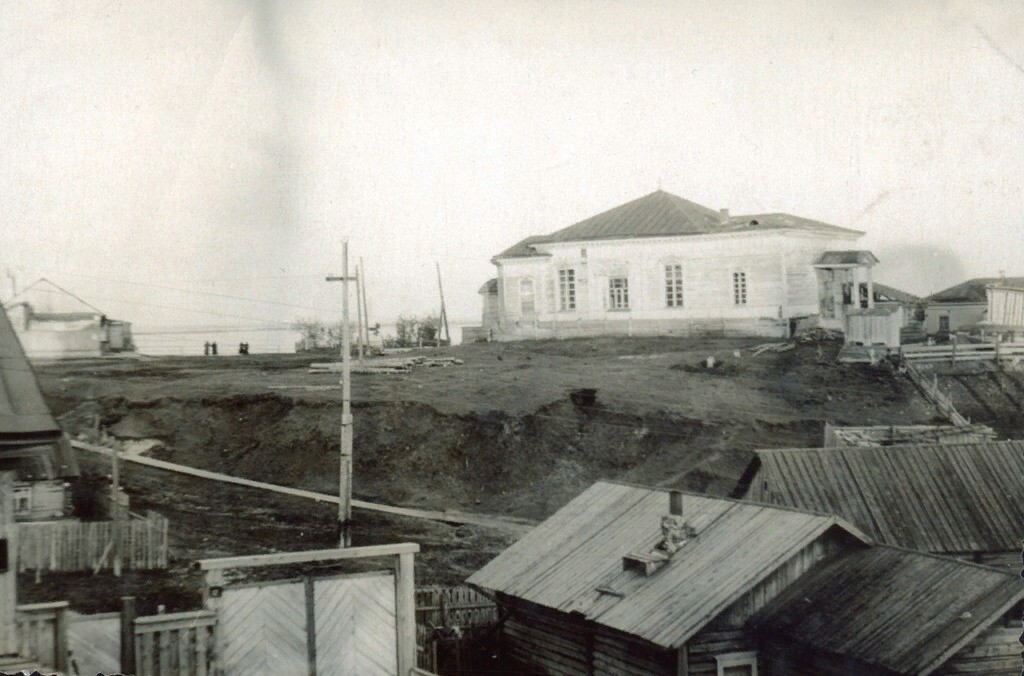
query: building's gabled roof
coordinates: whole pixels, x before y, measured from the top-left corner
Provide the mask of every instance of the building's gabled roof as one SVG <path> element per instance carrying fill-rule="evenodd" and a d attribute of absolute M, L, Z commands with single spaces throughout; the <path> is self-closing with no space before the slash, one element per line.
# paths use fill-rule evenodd
<path fill-rule="evenodd" d="M 752 466 L 745 474 L 750 484 L 747 495 L 754 500 L 839 515 L 879 542 L 931 552 L 1002 552 L 1019 550 L 1024 532 L 1024 441 L 1004 441 L 967 444 L 957 443 L 927 443 L 899 446 L 870 446 L 815 449 L 758 450 Z"/>
<path fill-rule="evenodd" d="M 928 296 L 925 300 L 935 303 L 985 303 L 987 299 L 986 287 L 993 285 L 1004 287 L 1024 287 L 1024 277 L 985 277 L 971 279 Z"/>
<path fill-rule="evenodd" d="M 873 290 L 876 302 L 897 302 L 905 304 L 914 304 L 919 303 L 922 299 L 918 296 L 909 293 L 893 287 L 875 282 L 873 285 Z"/>
<path fill-rule="evenodd" d="M 683 494 L 683 516 L 698 533 L 659 570 L 648 576 L 623 569 L 624 555 L 648 551 L 661 540 L 660 518 L 669 513 L 668 491 L 599 481 L 470 577 L 470 584 L 567 613 L 579 613 L 591 621 L 643 639 L 664 648 L 676 648 L 794 555 L 829 529 L 838 528 L 861 540 L 860 532 L 834 517 L 691 494 Z M 614 593 L 598 590 L 611 587 Z"/>
<path fill-rule="evenodd" d="M 836 560 L 813 567 L 748 620 L 748 626 L 765 636 L 861 662 L 865 673 L 929 674 L 938 668 L 976 636 L 989 627 L 1024 596 L 1024 586 L 1015 575 L 958 560 L 883 546 L 877 546 L 845 554 Z"/>
<path fill-rule="evenodd" d="M 0 311 L 0 439 L 15 436 L 60 434 L 60 429 L 45 403 L 34 373 L 31 368 L 18 338 L 5 312 Z"/>
<path fill-rule="evenodd" d="M 663 191 L 658 191 L 623 204 L 547 235 L 526 238 L 496 256 L 497 259 L 547 255 L 535 248 L 537 244 L 657 237 L 664 237 L 778 230 L 802 231 L 843 236 L 858 236 L 864 233 L 783 213 L 772 213 L 727 217 L 720 212 Z"/>
<path fill-rule="evenodd" d="M 870 251 L 864 250 L 845 250 L 843 251 L 827 251 L 823 253 L 815 263 L 816 266 L 872 266 L 880 262 Z"/>
<path fill-rule="evenodd" d="M 5 306 L 9 308 L 21 304 L 27 304 L 31 306 L 34 314 L 51 315 L 76 315 L 82 318 L 104 314 L 103 312 L 72 293 L 45 278 L 40 278 L 16 294 Z"/>

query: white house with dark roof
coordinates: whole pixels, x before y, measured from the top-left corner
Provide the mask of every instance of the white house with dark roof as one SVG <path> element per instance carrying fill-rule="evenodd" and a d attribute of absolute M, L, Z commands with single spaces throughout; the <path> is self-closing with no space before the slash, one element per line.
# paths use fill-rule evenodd
<path fill-rule="evenodd" d="M 877 261 L 870 252 L 856 250 L 854 244 L 865 233 L 783 213 L 730 216 L 727 210 L 716 211 L 660 190 L 547 235 L 528 237 L 492 258 L 497 275 L 493 286 L 486 285 L 484 330 L 496 339 L 609 334 L 686 334 L 705 331 L 787 337 L 800 318 L 821 317 L 821 324 L 842 328 L 846 309 L 873 306 L 871 268 Z"/>

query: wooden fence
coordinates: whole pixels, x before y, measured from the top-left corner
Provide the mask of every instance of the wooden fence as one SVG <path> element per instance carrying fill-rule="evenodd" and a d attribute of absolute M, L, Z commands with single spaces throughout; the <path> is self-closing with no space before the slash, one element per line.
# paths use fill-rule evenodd
<path fill-rule="evenodd" d="M 1024 343 L 997 343 L 952 343 L 945 345 L 906 345 L 901 347 L 900 354 L 902 359 L 907 362 L 918 363 L 936 363 L 947 362 L 953 364 L 961 362 L 967 362 L 1017 360 L 1024 359 Z"/>
<path fill-rule="evenodd" d="M 68 668 L 67 627 L 69 602 L 56 602 L 19 605 L 16 609 L 17 636 L 18 640 L 18 654 L 43 666 L 51 668 L 65 674 Z"/>
<path fill-rule="evenodd" d="M 88 615 L 70 612 L 67 628 L 67 643 L 69 651 L 70 672 L 76 674 L 104 674 L 121 672 L 121 613 L 116 612 Z"/>
<path fill-rule="evenodd" d="M 934 375 L 930 378 L 923 373 L 912 363 L 906 363 L 906 372 L 908 376 L 921 390 L 929 400 L 933 402 L 942 414 L 955 426 L 969 426 L 971 421 L 959 413 L 948 396 L 939 389 L 937 379 Z"/>
<path fill-rule="evenodd" d="M 214 633 L 217 622 L 217 612 L 202 610 L 135 618 L 134 624 L 135 650 L 134 654 L 137 673 L 155 676 L 188 675 L 205 676 L 214 672 Z"/>
<path fill-rule="evenodd" d="M 486 596 L 467 586 L 448 587 L 431 586 L 416 588 L 417 663 L 419 668 L 436 673 L 451 670 L 458 671 L 464 667 L 473 667 L 476 656 L 473 652 L 481 647 L 481 639 L 491 634 L 498 624 L 499 618 L 497 606 Z"/>
<path fill-rule="evenodd" d="M 117 522 L 111 521 L 88 522 L 64 520 L 41 522 L 25 522 L 18 524 L 18 571 L 23 572 L 28 570 L 62 572 L 90 571 L 112 567 L 115 535 L 118 530 Z M 120 523 L 119 553 L 125 568 L 143 569 L 166 568 L 168 561 L 168 519 L 154 512 L 150 512 L 144 517 L 133 517 Z"/>

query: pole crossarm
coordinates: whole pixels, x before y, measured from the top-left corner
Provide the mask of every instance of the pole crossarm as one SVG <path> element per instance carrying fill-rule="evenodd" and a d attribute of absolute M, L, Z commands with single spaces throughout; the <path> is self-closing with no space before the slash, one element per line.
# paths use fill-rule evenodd
<path fill-rule="evenodd" d="M 326 281 L 330 282 L 339 281 L 357 281 L 358 278 L 355 276 L 335 276 L 331 275 L 326 277 Z"/>

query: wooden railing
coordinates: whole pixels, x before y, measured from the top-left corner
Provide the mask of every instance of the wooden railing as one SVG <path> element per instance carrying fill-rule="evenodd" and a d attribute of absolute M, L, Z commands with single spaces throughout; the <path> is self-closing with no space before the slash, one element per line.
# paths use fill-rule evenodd
<path fill-rule="evenodd" d="M 144 517 L 135 517 L 122 521 L 118 525 L 113 521 L 84 522 L 71 520 L 36 522 L 25 522 L 18 524 L 18 572 L 30 570 L 62 572 L 91 571 L 112 567 L 115 534 L 120 533 L 117 550 L 125 567 L 131 569 L 149 569 L 166 568 L 168 559 L 168 519 L 151 511 Z"/>
<path fill-rule="evenodd" d="M 938 386 L 937 379 L 934 375 L 930 378 L 923 373 L 912 363 L 907 362 L 906 367 L 906 372 L 908 376 L 921 390 L 929 400 L 933 402 L 942 414 L 955 426 L 967 426 L 971 424 L 969 420 L 957 411 L 952 401 Z"/>
<path fill-rule="evenodd" d="M 214 672 L 214 633 L 218 615 L 212 611 L 202 610 L 136 618 L 134 623 L 135 645 L 135 661 L 139 673 L 155 676 L 181 675 L 194 674 L 198 676 L 205 676 Z"/>
<path fill-rule="evenodd" d="M 65 674 L 68 668 L 67 627 L 69 603 L 65 601 L 20 605 L 16 607 L 16 616 L 18 647 L 18 653 L 23 657 L 28 658 L 45 667 L 53 668 Z"/>
<path fill-rule="evenodd" d="M 945 345 L 906 345 L 901 348 L 901 356 L 905 361 L 917 363 L 927 363 L 948 362 L 954 364 L 959 362 L 998 361 L 1024 358 L 1024 344 L 1018 343 L 952 343 Z"/>

